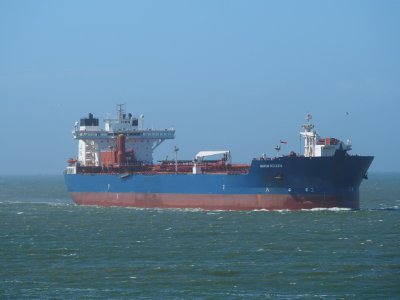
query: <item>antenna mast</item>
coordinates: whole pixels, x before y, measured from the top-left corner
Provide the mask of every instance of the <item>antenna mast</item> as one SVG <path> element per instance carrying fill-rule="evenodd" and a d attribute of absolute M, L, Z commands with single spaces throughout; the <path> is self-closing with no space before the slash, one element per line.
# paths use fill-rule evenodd
<path fill-rule="evenodd" d="M 175 158 L 175 171 L 177 175 L 178 172 L 178 154 L 179 148 L 176 146 L 174 146 Z"/>
<path fill-rule="evenodd" d="M 313 128 L 314 130 L 314 126 L 311 122 L 312 116 L 311 114 L 307 114 L 306 117 L 307 124 L 302 125 L 302 129 L 303 127 L 304 131 L 300 133 L 303 137 L 305 141 L 304 149 L 305 147 L 304 156 L 307 157 L 311 157 L 315 156 L 315 147 L 316 143 L 317 135 L 315 131 L 312 131 Z"/>
<path fill-rule="evenodd" d="M 120 121 L 123 119 L 123 116 L 125 112 L 125 104 L 117 104 L 117 108 L 118 118 Z"/>

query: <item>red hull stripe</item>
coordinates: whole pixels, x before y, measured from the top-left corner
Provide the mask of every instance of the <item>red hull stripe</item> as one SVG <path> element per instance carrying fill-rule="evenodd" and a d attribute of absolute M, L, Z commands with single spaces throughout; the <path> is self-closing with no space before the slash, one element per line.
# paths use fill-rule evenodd
<path fill-rule="evenodd" d="M 343 199 L 336 196 L 312 196 L 274 195 L 269 194 L 265 195 L 260 194 L 244 195 L 196 194 L 191 195 L 177 194 L 147 193 L 85 193 L 71 192 L 70 194 L 76 204 L 83 205 L 112 206 L 147 208 L 199 208 L 209 210 L 252 210 L 256 209 L 279 210 L 286 209 L 293 210 L 319 208 L 344 207 L 354 209 L 358 209 L 358 201 L 344 201 L 348 204 L 343 207 Z"/>

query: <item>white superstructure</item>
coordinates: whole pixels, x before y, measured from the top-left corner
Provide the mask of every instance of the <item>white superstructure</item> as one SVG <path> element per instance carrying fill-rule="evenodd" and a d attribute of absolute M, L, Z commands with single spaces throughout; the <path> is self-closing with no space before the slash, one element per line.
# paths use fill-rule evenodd
<path fill-rule="evenodd" d="M 122 133 L 125 137 L 125 151 L 129 152 L 133 152 L 136 160 L 146 163 L 152 163 L 153 159 L 152 154 L 155 148 L 159 146 L 165 139 L 174 139 L 176 131 L 172 128 L 168 129 L 158 129 L 156 130 L 144 128 L 144 117 L 142 114 L 139 118 L 135 118 L 132 114 L 126 114 L 124 104 L 118 105 L 117 118 L 106 118 L 104 121 L 104 129 L 99 127 L 99 120 L 90 113 L 88 118 L 82 118 L 80 122 L 76 122 L 72 133 L 74 139 L 78 140 L 78 161 L 81 166 L 100 166 L 102 163 L 101 156 L 103 152 L 116 150 L 117 146 L 117 136 Z"/>
<path fill-rule="evenodd" d="M 336 150 L 341 149 L 347 151 L 351 150 L 351 146 L 350 141 L 346 143 L 334 138 L 321 138 L 314 129 L 314 126 L 311 122 L 312 117 L 309 113 L 306 117 L 307 124 L 302 125 L 304 131 L 300 133 L 304 140 L 304 157 L 311 157 L 332 156 L 335 154 Z"/>

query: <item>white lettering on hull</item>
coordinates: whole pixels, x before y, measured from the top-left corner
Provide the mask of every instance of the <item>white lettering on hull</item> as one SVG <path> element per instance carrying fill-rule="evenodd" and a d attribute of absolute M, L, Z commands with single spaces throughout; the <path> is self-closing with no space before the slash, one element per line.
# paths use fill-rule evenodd
<path fill-rule="evenodd" d="M 264 164 L 259 166 L 261 167 L 259 168 L 283 168 L 283 165 L 281 164 Z"/>

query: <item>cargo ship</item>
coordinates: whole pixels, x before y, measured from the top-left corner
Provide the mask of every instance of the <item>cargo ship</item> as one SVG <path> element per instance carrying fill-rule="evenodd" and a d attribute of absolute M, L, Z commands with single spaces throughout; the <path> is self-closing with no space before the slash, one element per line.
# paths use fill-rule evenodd
<path fill-rule="evenodd" d="M 69 159 L 64 175 L 68 193 L 77 205 L 116 206 L 146 208 L 198 208 L 208 210 L 292 210 L 320 208 L 337 208 L 359 209 L 360 205 L 359 187 L 363 179 L 367 179 L 367 172 L 374 156 L 350 155 L 351 145 L 350 141 L 344 142 L 335 138 L 321 138 L 314 129 L 311 115 L 307 115 L 300 135 L 304 143 L 304 153 L 291 152 L 286 155 L 280 155 L 282 141 L 277 145 L 275 157 L 268 157 L 264 154 L 252 160 L 250 164 L 233 163 L 230 150 L 200 150 L 192 159 L 184 160 L 178 159 L 178 148 L 174 147 L 174 157 L 153 163 L 153 152 L 162 142 L 175 139 L 175 128 L 153 129 L 144 127 L 144 115 L 136 117 L 131 114 L 125 114 L 125 105 L 118 105 L 116 118 L 107 117 L 104 121 L 104 128 L 100 128 L 99 119 L 90 114 L 76 123 L 72 132 L 74 139 L 78 141 L 78 157 Z"/>

